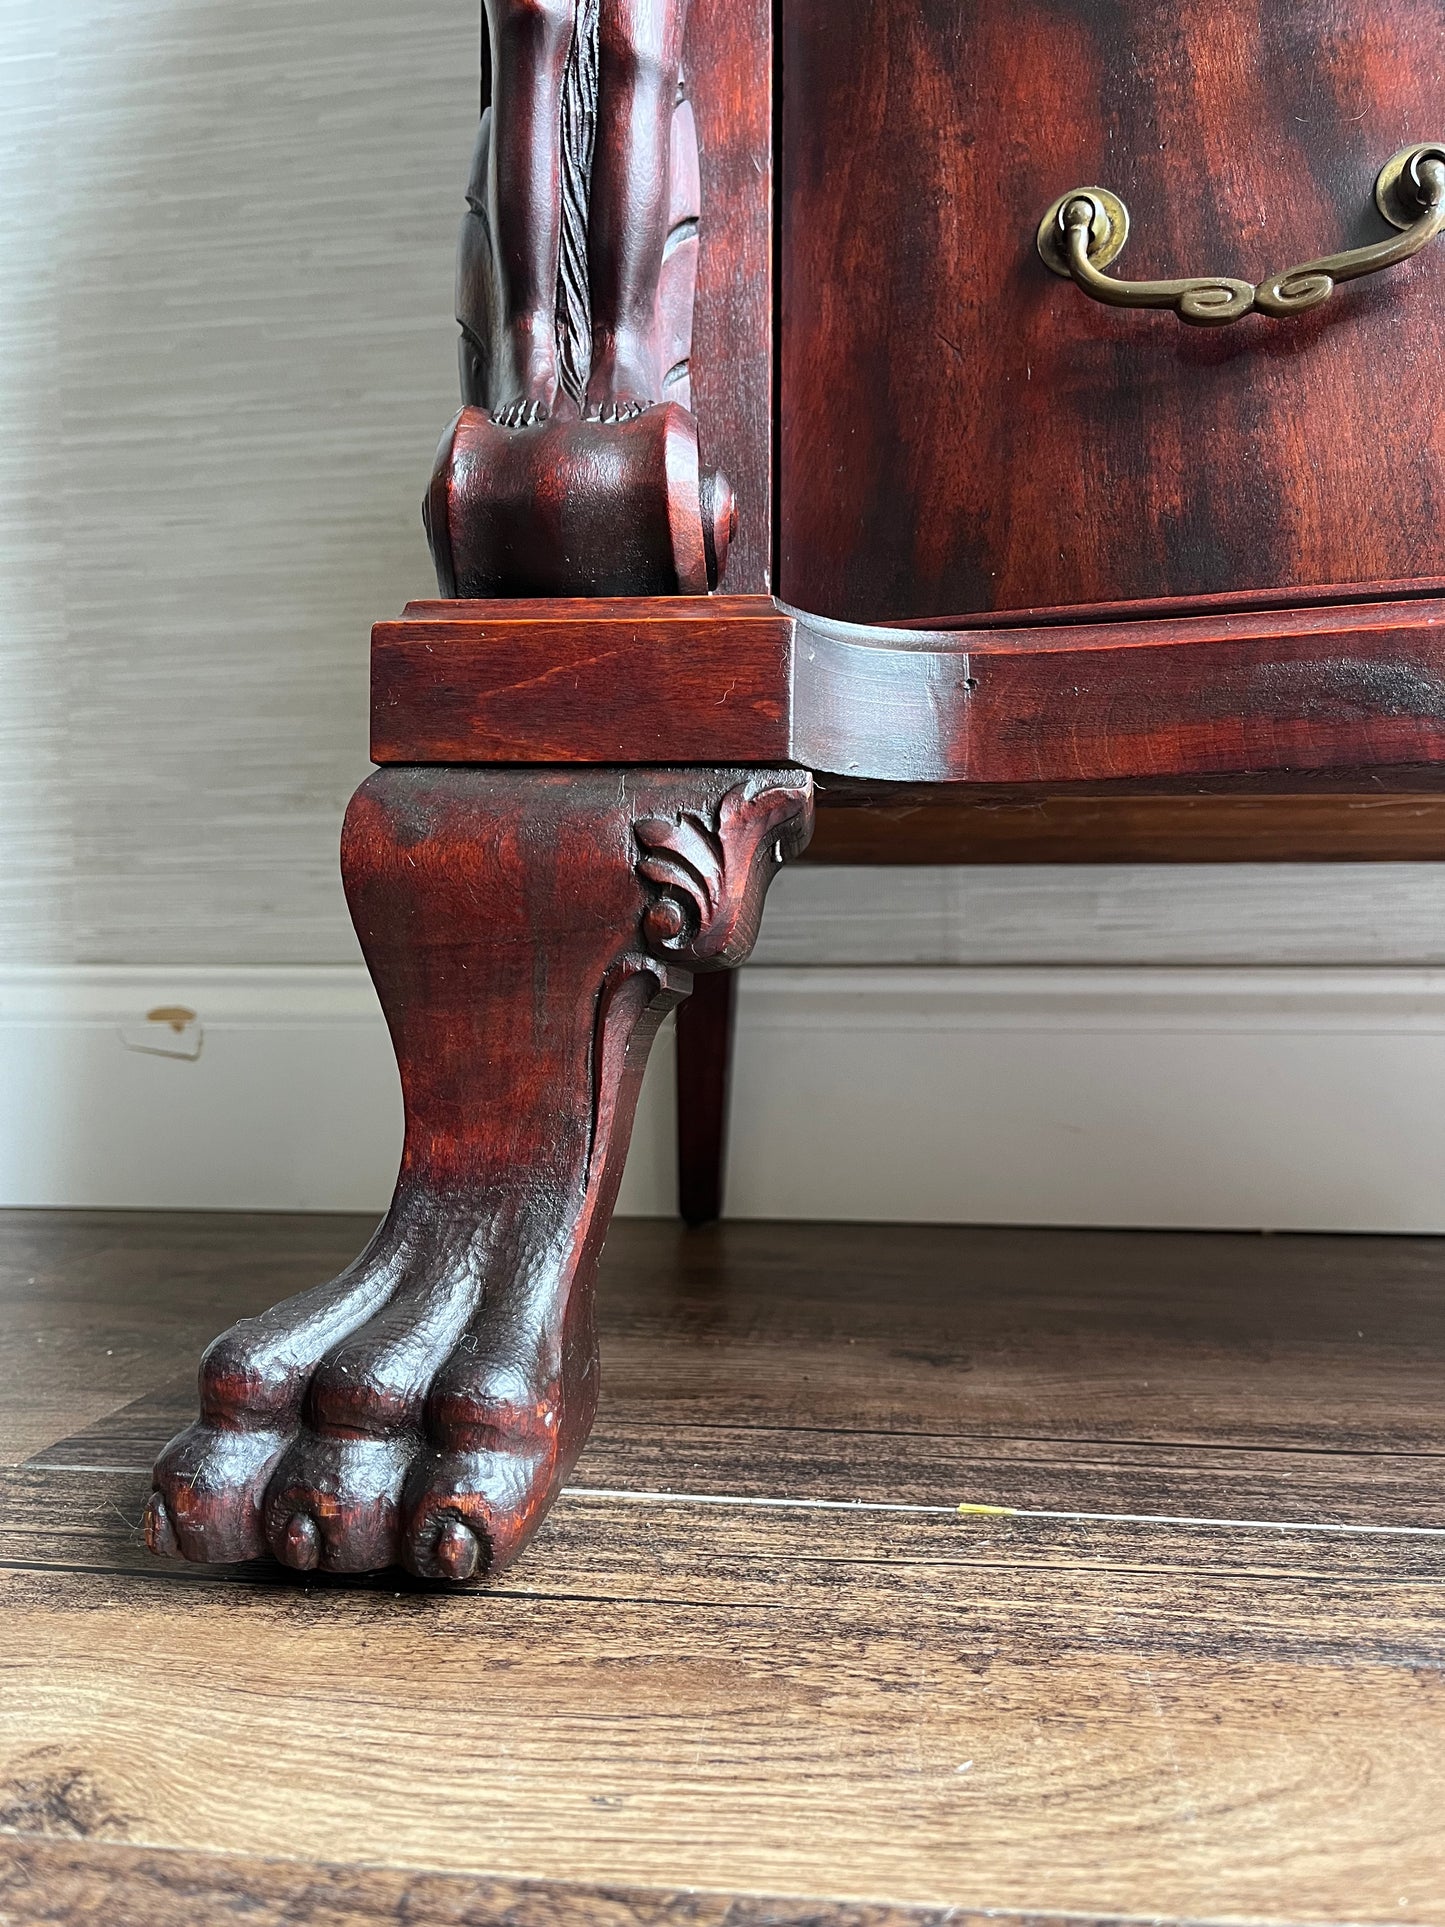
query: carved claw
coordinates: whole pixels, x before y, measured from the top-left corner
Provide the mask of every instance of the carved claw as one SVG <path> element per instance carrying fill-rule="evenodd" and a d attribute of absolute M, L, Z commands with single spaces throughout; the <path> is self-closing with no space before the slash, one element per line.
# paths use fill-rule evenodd
<path fill-rule="evenodd" d="M 610 399 L 601 403 L 589 404 L 584 412 L 584 419 L 606 425 L 620 423 L 637 418 L 658 404 L 655 400 L 636 398 Z"/>
<path fill-rule="evenodd" d="M 316 1521 L 307 1514 L 293 1514 L 287 1525 L 278 1549 L 283 1562 L 297 1571 L 312 1571 L 319 1565 L 321 1557 L 321 1536 Z"/>
<path fill-rule="evenodd" d="M 462 1584 L 500 1575 L 535 1533 L 580 1453 L 596 1410 L 598 1373 L 592 1285 L 649 1042 L 663 1016 L 690 988 L 690 969 L 742 961 L 777 863 L 807 840 L 812 780 L 801 770 L 600 770 L 557 780 L 550 772 L 420 768 L 383 770 L 352 801 L 342 856 L 348 891 L 402 1061 L 409 1146 L 392 1209 L 366 1253 L 340 1277 L 233 1329 L 208 1350 L 201 1386 L 202 1416 L 162 1453 L 144 1523 L 152 1552 L 212 1563 L 273 1554 L 293 1571 L 366 1572 L 401 1563 L 419 1576 Z"/>
<path fill-rule="evenodd" d="M 491 419 L 500 426 L 515 429 L 523 429 L 544 424 L 551 416 L 551 405 L 543 400 L 522 395 L 491 411 Z"/>
<path fill-rule="evenodd" d="M 176 1558 L 181 1557 L 181 1550 L 173 1524 L 161 1493 L 153 1490 L 147 1502 L 143 1520 L 144 1537 L 149 1551 L 157 1557 Z"/>
<path fill-rule="evenodd" d="M 477 1571 L 481 1556 L 479 1543 L 473 1531 L 460 1520 L 450 1520 L 442 1529 L 435 1543 L 434 1554 L 435 1563 L 445 1577 L 459 1583 L 470 1579 Z"/>

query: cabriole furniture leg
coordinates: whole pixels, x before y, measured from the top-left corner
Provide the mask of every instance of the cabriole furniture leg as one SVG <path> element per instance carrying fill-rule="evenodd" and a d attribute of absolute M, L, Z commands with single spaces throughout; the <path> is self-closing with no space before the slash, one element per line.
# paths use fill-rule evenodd
<path fill-rule="evenodd" d="M 499 1573 L 534 1534 L 586 1441 L 599 1392 L 592 1281 L 621 1174 L 646 1054 L 663 1014 L 690 992 L 693 971 L 734 967 L 753 947 L 768 881 L 812 830 L 812 779 L 800 770 L 594 768 L 577 770 L 392 767 L 374 774 L 351 801 L 341 856 L 349 904 L 397 1051 L 406 1109 L 406 1143 L 393 1204 L 368 1248 L 340 1277 L 233 1328 L 213 1343 L 201 1365 L 200 1418 L 160 1455 L 146 1521 L 151 1549 L 210 1563 L 273 1554 L 294 1569 L 360 1573 L 400 1563 L 422 1577 L 460 1581 Z"/>

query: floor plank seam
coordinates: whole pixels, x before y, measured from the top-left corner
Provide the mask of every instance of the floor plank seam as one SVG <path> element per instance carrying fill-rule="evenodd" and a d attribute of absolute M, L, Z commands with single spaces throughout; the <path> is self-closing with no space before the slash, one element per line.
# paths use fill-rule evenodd
<path fill-rule="evenodd" d="M 135 1581 L 145 1585 L 238 1586 L 251 1592 L 306 1597 L 353 1594 L 366 1597 L 431 1598 L 476 1606 L 498 1601 L 533 1604 L 631 1606 L 669 1611 L 754 1612 L 809 1617 L 817 1612 L 816 1602 L 719 1595 L 703 1597 L 569 1591 L 511 1586 L 452 1589 L 438 1582 L 417 1581 L 399 1569 L 376 1574 L 325 1574 L 305 1580 L 259 1563 L 256 1570 L 190 1567 L 183 1565 L 125 1566 L 0 1559 L 0 1572 Z M 1225 1568 L 1168 1563 L 1154 1565 L 1101 1560 L 1045 1561 L 836 1556 L 790 1553 L 793 1563 L 809 1568 L 878 1568 L 897 1573 L 932 1570 L 1018 1577 L 1021 1573 L 1078 1580 L 1080 1574 L 1145 1581 L 1163 1578 L 1223 1586 L 1257 1585 L 1264 1580 L 1306 1587 L 1401 1589 L 1434 1592 L 1445 1589 L 1445 1576 L 1380 1573 L 1326 1573 L 1267 1567 Z M 776 1564 L 776 1555 L 758 1555 L 759 1564 Z M 1445 1666 L 1432 1661 L 1422 1663 L 1435 1672 Z M 965 1604 L 954 1609 L 965 1614 L 973 1609 Z"/>
<path fill-rule="evenodd" d="M 835 1513 L 848 1516 L 895 1515 L 949 1519 L 963 1524 L 971 1520 L 1031 1520 L 1073 1524 L 1160 1526 L 1209 1531 L 1314 1534 L 1338 1537 L 1445 1539 L 1445 1527 L 1371 1522 L 1309 1521 L 1020 1507 L 970 1502 L 933 1504 L 789 1496 L 701 1493 L 623 1488 L 564 1487 L 559 1497 L 584 1502 Z M 147 1477 L 150 1467 L 28 1462 L 14 1470 L 65 1476 Z"/>

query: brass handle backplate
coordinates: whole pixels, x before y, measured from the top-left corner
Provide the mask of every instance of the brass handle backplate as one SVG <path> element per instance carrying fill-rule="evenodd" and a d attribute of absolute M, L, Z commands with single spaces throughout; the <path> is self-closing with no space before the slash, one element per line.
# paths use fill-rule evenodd
<path fill-rule="evenodd" d="M 1057 198 L 1044 217 L 1036 238 L 1041 259 L 1055 273 L 1071 279 L 1093 300 L 1116 307 L 1173 309 L 1182 320 L 1196 326 L 1226 326 L 1255 311 L 1277 319 L 1303 313 L 1327 300 L 1339 283 L 1383 270 L 1409 258 L 1445 229 L 1445 143 L 1421 143 L 1401 151 L 1381 171 L 1375 184 L 1375 201 L 1382 215 L 1400 232 L 1381 242 L 1308 262 L 1269 277 L 1255 285 L 1231 277 L 1197 276 L 1176 280 L 1126 282 L 1102 272 L 1118 257 L 1129 235 L 1129 213 L 1122 200 L 1110 190 L 1094 187 L 1076 188 Z"/>

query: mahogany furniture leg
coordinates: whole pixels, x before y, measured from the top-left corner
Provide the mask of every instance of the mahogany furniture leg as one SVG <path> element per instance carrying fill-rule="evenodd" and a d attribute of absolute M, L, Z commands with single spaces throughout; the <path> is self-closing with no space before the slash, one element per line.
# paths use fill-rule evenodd
<path fill-rule="evenodd" d="M 349 806 L 341 856 L 349 904 L 397 1051 L 407 1115 L 403 1162 L 391 1210 L 365 1252 L 338 1278 L 235 1327 L 212 1344 L 201 1366 L 201 1417 L 161 1454 L 146 1520 L 151 1549 L 210 1563 L 273 1554 L 293 1568 L 357 1573 L 400 1563 L 421 1576 L 458 1581 L 499 1573 L 534 1534 L 587 1439 L 599 1391 L 592 1282 L 622 1169 L 646 1054 L 663 1014 L 690 991 L 693 970 L 731 968 L 751 951 L 770 877 L 811 833 L 812 779 L 801 770 L 387 768 L 370 777 Z"/>
<path fill-rule="evenodd" d="M 732 973 L 719 973 L 700 979 L 693 995 L 679 1008 L 676 1020 L 676 1080 L 679 1213 L 688 1226 L 696 1229 L 716 1221 L 722 1213 L 726 1165 L 730 1078 L 735 1008 L 735 978 Z"/>

